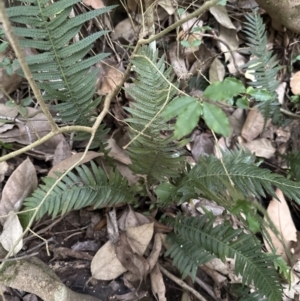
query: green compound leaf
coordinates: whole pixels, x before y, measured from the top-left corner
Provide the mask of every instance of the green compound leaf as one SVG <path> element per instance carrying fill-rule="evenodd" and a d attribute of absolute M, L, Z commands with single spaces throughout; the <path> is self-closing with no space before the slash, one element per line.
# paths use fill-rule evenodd
<path fill-rule="evenodd" d="M 264 89 L 257 89 L 250 87 L 247 89 L 247 93 L 249 94 L 258 101 L 270 101 L 273 97 L 273 96 L 268 90 Z"/>
<path fill-rule="evenodd" d="M 176 123 L 174 132 L 175 138 L 179 139 L 188 134 L 196 127 L 200 117 L 203 112 L 202 107 L 198 100 L 195 98 L 187 96 L 181 96 L 176 98 L 172 101 L 170 103 L 162 113 L 162 117 L 168 120 L 177 116 L 178 116 Z"/>
<path fill-rule="evenodd" d="M 225 113 L 218 107 L 214 105 L 207 103 L 203 103 L 203 118 L 209 128 L 217 133 L 218 133 L 225 137 L 229 137 L 230 131 L 229 121 Z"/>
<path fill-rule="evenodd" d="M 208 86 L 205 91 L 204 90 L 203 96 L 215 101 L 221 101 L 228 100 L 233 97 L 237 96 L 238 94 L 243 93 L 245 92 L 245 88 L 242 82 L 241 81 L 234 78 L 226 78 L 224 81 L 220 82 L 215 82 Z"/>

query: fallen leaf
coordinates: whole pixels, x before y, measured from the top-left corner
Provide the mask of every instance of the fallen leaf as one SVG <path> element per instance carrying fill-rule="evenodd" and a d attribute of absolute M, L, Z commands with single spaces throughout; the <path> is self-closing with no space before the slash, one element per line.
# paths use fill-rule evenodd
<path fill-rule="evenodd" d="M 83 152 L 79 152 L 66 159 L 62 161 L 58 164 L 54 166 L 50 170 L 48 174 L 49 177 L 57 178 L 56 174 L 54 173 L 57 172 L 62 173 L 72 166 L 74 164 L 79 161 L 83 154 Z M 81 164 L 87 163 L 93 159 L 101 156 L 102 158 L 103 154 L 104 153 L 100 153 L 92 151 L 88 151 L 86 155 L 82 161 Z"/>
<path fill-rule="evenodd" d="M 225 74 L 225 68 L 223 64 L 220 60 L 221 59 L 215 58 L 212 63 L 209 70 L 209 79 L 211 83 L 218 81 L 223 81 Z"/>
<path fill-rule="evenodd" d="M 150 274 L 151 280 L 151 288 L 154 295 L 158 301 L 165 301 L 167 300 L 165 296 L 166 292 L 166 288 L 164 282 L 162 274 L 157 264 L 155 266 L 151 272 Z"/>
<path fill-rule="evenodd" d="M 255 153 L 256 156 L 269 159 L 270 158 L 273 156 L 276 150 L 272 143 L 269 139 L 263 138 L 259 138 L 261 139 L 256 139 L 247 143 L 242 144 L 241 146 L 244 148 L 244 147 L 250 150 L 252 152 L 250 153 Z"/>
<path fill-rule="evenodd" d="M 292 219 L 291 215 L 290 210 L 286 202 L 284 195 L 280 189 L 276 189 L 275 193 L 279 201 L 275 198 L 272 199 L 267 209 L 268 216 L 278 231 L 279 232 L 280 240 L 270 228 L 266 228 L 273 244 L 276 249 L 276 254 L 281 256 L 288 262 L 288 258 L 286 250 L 290 250 L 291 245 L 292 241 L 297 241 L 297 230 Z M 271 248 L 266 240 L 264 238 L 265 245 L 268 251 L 272 252 Z"/>
<path fill-rule="evenodd" d="M 117 40 L 120 38 L 122 38 L 130 42 L 134 40 L 137 36 L 137 32 L 135 32 L 132 26 L 132 24 L 128 17 L 122 21 L 118 23 L 111 34 L 111 37 L 113 41 Z"/>
<path fill-rule="evenodd" d="M 107 241 L 98 251 L 95 255 L 91 263 L 91 273 L 93 278 L 100 280 L 111 280 L 117 278 L 128 270 L 124 267 L 116 256 L 116 252 L 115 247 L 110 241 Z"/>
<path fill-rule="evenodd" d="M 120 240 L 116 243 L 115 247 L 117 257 L 120 261 L 123 266 L 134 275 L 141 281 L 142 281 L 149 272 L 149 265 L 147 261 L 144 257 L 134 250 L 131 243 L 128 238 L 126 233 L 124 231 L 120 236 Z"/>
<path fill-rule="evenodd" d="M 95 9 L 103 8 L 106 6 L 104 5 L 102 0 L 83 0 L 83 3 L 89 6 L 90 6 Z"/>
<path fill-rule="evenodd" d="M 2 162 L 0 164 L 0 184 L 4 179 L 5 175 L 8 169 L 8 165 L 6 161 Z"/>
<path fill-rule="evenodd" d="M 159 256 L 161 251 L 162 246 L 162 242 L 161 235 L 158 233 L 156 233 L 154 237 L 154 241 L 152 249 L 150 254 L 147 260 L 149 264 L 149 269 L 150 271 L 154 268 L 158 261 Z"/>
<path fill-rule="evenodd" d="M 300 71 L 297 72 L 291 77 L 290 82 L 290 86 L 293 94 L 295 95 L 300 94 Z"/>
<path fill-rule="evenodd" d="M 38 182 L 34 165 L 31 162 L 29 158 L 28 158 L 20 164 L 11 175 L 6 183 L 3 190 L 2 197 L 0 203 L 0 216 L 7 215 L 11 211 L 18 212 L 22 205 L 24 199 L 30 195 L 37 188 Z M 0 221 L 2 226 L 8 217 L 0 217 Z"/>
<path fill-rule="evenodd" d="M 46 117 L 43 113 L 39 113 L 40 110 L 29 107 L 26 108 L 28 115 L 34 117 L 27 118 L 26 122 L 22 123 L 21 122 L 15 123 L 13 128 L 10 130 L 5 132 L 4 134 L 0 132 L 0 141 L 6 143 L 17 142 L 24 145 L 27 145 L 33 142 L 46 135 L 51 131 L 51 127 Z M 34 148 L 37 150 L 49 154 L 53 154 L 57 146 L 63 138 L 63 134 L 59 134 L 46 141 L 42 144 Z"/>
<path fill-rule="evenodd" d="M 68 158 L 72 156 L 72 152 L 70 146 L 67 142 L 65 138 L 63 138 L 57 146 L 54 152 L 53 161 L 53 166 L 54 166 Z"/>
<path fill-rule="evenodd" d="M 262 133 L 264 126 L 264 118 L 257 108 L 252 108 L 254 109 L 249 110 L 249 112 L 243 127 L 242 130 L 242 136 L 247 142 L 251 141 L 255 138 L 260 134 Z"/>
<path fill-rule="evenodd" d="M 227 28 L 232 29 L 236 29 L 232 22 L 231 21 L 227 13 L 227 9 L 223 6 L 217 5 L 213 5 L 215 6 L 210 7 L 209 11 L 221 25 Z"/>
<path fill-rule="evenodd" d="M 111 280 L 118 277 L 122 274 L 128 270 L 122 265 L 122 264 L 116 255 L 116 247 L 109 241 L 101 247 L 96 254 L 93 259 L 91 263 L 91 269 L 92 277 L 99 280 Z M 153 223 L 135 227 L 133 227 L 126 229 L 126 232 L 123 232 L 133 252 L 141 256 L 136 256 L 130 257 L 132 261 L 136 268 L 140 268 L 141 273 L 143 273 L 141 265 L 145 268 L 144 261 L 140 258 L 144 253 L 153 235 Z M 120 257 L 121 251 L 119 246 L 118 253 Z M 127 248 L 126 255 L 130 254 Z"/>
<path fill-rule="evenodd" d="M 237 33 L 235 29 L 230 29 L 220 25 L 219 39 L 225 43 L 219 42 L 218 41 L 218 45 L 221 51 L 224 53 L 226 63 L 232 56 L 231 53 L 229 52 L 228 45 L 230 49 L 230 50 L 234 52 L 235 51 L 239 48 L 239 42 L 237 37 Z M 225 44 L 227 45 L 226 47 Z"/>
<path fill-rule="evenodd" d="M 101 84 L 100 89 L 98 89 L 97 93 L 101 95 L 105 95 L 109 93 L 115 89 L 117 85 L 118 85 L 122 82 L 124 70 L 120 70 L 120 68 L 118 68 L 117 64 L 113 64 L 111 63 L 108 65 L 102 63 L 101 80 Z"/>
<path fill-rule="evenodd" d="M 169 15 L 173 15 L 175 13 L 176 9 L 175 5 L 174 5 L 172 0 L 159 0 L 158 2 L 158 6 L 159 5 L 165 9 Z"/>
<path fill-rule="evenodd" d="M 6 251 L 10 251 L 21 236 L 23 232 L 23 229 L 21 225 L 18 217 L 16 213 L 12 212 L 10 212 L 3 226 L 3 231 L 0 236 L 0 241 L 3 247 Z M 15 247 L 13 251 L 14 256 L 15 255 L 22 249 L 23 245 L 23 240 L 21 239 Z"/>
<path fill-rule="evenodd" d="M 130 227 L 126 229 L 126 233 L 128 241 L 134 251 L 141 255 L 143 255 L 147 248 L 153 236 L 154 228 L 154 223 L 149 223 L 140 226 L 134 227 Z"/>
<path fill-rule="evenodd" d="M 124 231 L 126 229 L 130 227 L 134 227 L 144 225 L 142 224 L 147 224 L 150 222 L 149 219 L 140 213 L 136 212 L 129 206 L 129 210 L 126 210 L 122 215 L 118 221 L 118 223 L 120 230 Z"/>

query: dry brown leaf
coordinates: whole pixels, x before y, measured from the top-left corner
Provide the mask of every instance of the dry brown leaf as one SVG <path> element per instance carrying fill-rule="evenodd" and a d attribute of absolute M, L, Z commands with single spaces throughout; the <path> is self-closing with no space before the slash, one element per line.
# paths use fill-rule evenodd
<path fill-rule="evenodd" d="M 196 130 L 193 134 L 191 140 L 192 143 L 191 150 L 192 155 L 195 162 L 199 162 L 198 161 L 200 157 L 201 156 L 214 154 L 214 145 L 212 137 L 212 135 L 207 133 L 200 133 L 200 131 Z"/>
<path fill-rule="evenodd" d="M 106 65 L 102 64 L 103 72 L 101 75 L 102 79 L 102 83 L 100 89 L 98 89 L 97 93 L 101 95 L 105 95 L 108 94 L 115 89 L 117 85 L 118 85 L 122 82 L 123 78 L 123 72 L 118 68 L 116 64 L 112 65 Z"/>
<path fill-rule="evenodd" d="M 300 71 L 297 72 L 291 77 L 290 82 L 290 86 L 293 94 L 295 95 L 300 94 Z"/>
<path fill-rule="evenodd" d="M 74 164 L 79 161 L 83 154 L 82 152 L 78 153 L 77 153 L 70 157 L 64 160 L 55 166 L 49 171 L 48 176 L 50 177 L 57 178 L 57 176 L 55 174 L 55 172 L 63 173 L 65 171 L 69 168 Z M 85 157 L 82 161 L 81 164 L 87 163 L 88 162 L 95 158 L 104 156 L 103 155 L 103 153 L 100 153 L 92 151 L 88 151 Z"/>
<path fill-rule="evenodd" d="M 145 278 L 145 277 L 149 272 L 149 265 L 147 261 L 143 256 L 136 252 L 132 246 L 131 241 L 129 241 L 127 236 L 125 232 L 123 232 L 120 236 L 120 240 L 116 243 L 115 248 L 117 257 L 120 261 L 123 266 L 135 276 L 137 276 L 139 280 L 141 280 Z"/>
<path fill-rule="evenodd" d="M 126 229 L 126 231 L 127 239 L 131 246 L 133 250 L 137 253 L 141 255 L 143 255 L 147 248 L 153 236 L 154 228 L 154 223 L 148 223 L 150 224 L 146 224 L 136 227 L 130 227 Z"/>
<path fill-rule="evenodd" d="M 219 39 L 225 43 L 219 42 L 218 41 L 218 45 L 221 51 L 224 52 L 226 63 L 231 57 L 231 53 L 230 53 L 228 48 L 225 44 L 229 46 L 229 47 L 233 52 L 239 48 L 239 42 L 237 37 L 237 33 L 235 29 L 229 29 L 221 25 L 220 24 L 220 28 Z"/>
<path fill-rule="evenodd" d="M 107 142 L 108 145 L 106 149 L 110 149 L 109 153 L 109 157 L 110 156 L 122 163 L 126 165 L 130 165 L 132 163 L 130 158 L 128 154 L 121 148 L 118 146 L 114 138 L 109 138 Z"/>
<path fill-rule="evenodd" d="M 158 6 L 159 5 L 165 9 L 169 15 L 173 15 L 174 14 L 176 10 L 176 6 L 174 5 L 172 0 L 159 0 L 158 2 Z"/>
<path fill-rule="evenodd" d="M 266 228 L 269 234 L 273 244 L 276 249 L 276 254 L 282 256 L 288 263 L 288 257 L 285 249 L 290 250 L 292 241 L 297 241 L 297 231 L 293 221 L 291 215 L 290 211 L 285 199 L 284 195 L 280 189 L 276 189 L 275 193 L 279 200 L 273 198 L 269 204 L 267 211 L 270 219 L 278 231 L 280 236 L 279 240 L 270 228 Z M 272 251 L 269 245 L 266 240 L 264 240 L 266 248 L 270 252 Z"/>
<path fill-rule="evenodd" d="M 232 29 L 236 29 L 232 22 L 231 21 L 227 13 L 227 9 L 223 6 L 217 5 L 213 5 L 209 10 L 210 12 L 221 25 L 227 28 Z"/>
<path fill-rule="evenodd" d="M 0 184 L 4 179 L 4 178 L 9 166 L 8 165 L 6 161 L 2 162 L 0 162 Z"/>
<path fill-rule="evenodd" d="M 128 17 L 122 21 L 118 23 L 111 34 L 111 37 L 114 41 L 120 38 L 122 38 L 130 42 L 134 40 L 137 36 L 137 32 L 135 32 L 132 26 L 132 24 Z"/>
<path fill-rule="evenodd" d="M 70 146 L 67 142 L 65 138 L 63 138 L 59 144 L 57 146 L 54 153 L 53 162 L 53 166 L 54 166 L 68 158 L 72 156 L 72 152 Z"/>
<path fill-rule="evenodd" d="M 252 108 L 254 109 L 249 110 L 249 112 L 244 125 L 242 129 L 242 136 L 247 142 L 251 141 L 255 138 L 262 133 L 264 126 L 264 118 L 257 108 Z"/>
<path fill-rule="evenodd" d="M 142 224 L 147 224 L 150 222 L 148 218 L 141 214 L 137 212 L 135 212 L 129 205 L 129 209 L 125 211 L 118 221 L 118 223 L 120 230 L 124 231 L 126 229 L 130 227 L 134 227 L 144 225 Z"/>
<path fill-rule="evenodd" d="M 104 5 L 102 0 L 83 0 L 83 3 L 89 6 L 90 6 L 95 9 L 103 8 L 106 6 Z"/>
<path fill-rule="evenodd" d="M 152 249 L 150 254 L 147 260 L 149 264 L 149 270 L 151 271 L 157 263 L 158 261 L 159 256 L 161 251 L 162 245 L 161 235 L 158 233 L 156 233 L 154 237 L 154 241 Z"/>
<path fill-rule="evenodd" d="M 250 150 L 252 152 L 250 153 L 255 153 L 256 156 L 269 159 L 270 158 L 273 156 L 276 150 L 272 143 L 269 139 L 263 138 L 259 138 L 261 139 L 256 139 L 247 143 L 242 144 L 241 146 L 244 148 L 244 147 Z"/>
<path fill-rule="evenodd" d="M 21 225 L 18 217 L 16 213 L 12 211 L 7 218 L 4 223 L 3 227 L 3 231 L 0 236 L 0 241 L 3 247 L 6 251 L 10 251 L 17 242 L 21 236 L 23 232 L 23 229 Z M 13 251 L 14 256 L 15 255 L 22 249 L 23 245 L 23 240 L 21 239 L 15 247 Z"/>
<path fill-rule="evenodd" d="M 0 140 L 4 143 L 17 142 L 24 145 L 27 145 L 33 142 L 46 135 L 51 131 L 51 127 L 47 119 L 43 113 L 39 113 L 38 114 L 39 110 L 30 107 L 26 108 L 28 116 L 34 116 L 27 119 L 27 123 L 16 123 L 14 127 L 10 130 L 5 132 L 5 134 L 0 133 Z M 57 146 L 62 139 L 64 135 L 60 134 L 46 141 L 41 145 L 34 148 L 37 150 L 49 154 L 53 154 Z"/>
<path fill-rule="evenodd" d="M 165 301 L 167 300 L 165 296 L 166 292 L 166 288 L 164 282 L 162 274 L 157 264 L 155 266 L 151 272 L 150 274 L 151 280 L 151 288 L 154 295 L 158 301 Z"/>
<path fill-rule="evenodd" d="M 91 263 L 91 273 L 93 278 L 100 280 L 111 280 L 117 278 L 128 270 L 124 267 L 116 256 L 115 246 L 109 241 L 98 250 Z"/>
<path fill-rule="evenodd" d="M 122 274 L 127 271 L 115 254 L 117 250 L 120 257 L 121 251 L 122 251 L 120 245 L 118 251 L 116 248 L 109 240 L 105 245 L 100 248 L 94 257 L 91 264 L 91 269 L 92 277 L 96 279 L 103 280 L 111 280 L 118 277 Z M 147 224 L 141 226 L 128 228 L 123 234 L 126 235 L 126 239 L 131 248 L 133 252 L 141 256 L 131 256 L 130 259 L 133 263 L 135 268 L 140 268 L 140 273 L 144 273 L 149 266 L 148 263 L 144 265 L 144 260 L 140 258 L 144 253 L 153 235 L 153 223 Z M 131 255 L 127 248 L 124 252 Z"/>
<path fill-rule="evenodd" d="M 169 57 L 174 71 L 178 77 L 179 78 L 183 80 L 185 80 L 189 78 L 188 71 L 186 66 L 185 61 L 182 57 L 178 57 L 177 52 L 177 45 L 178 44 L 174 43 L 170 46 L 169 53 Z"/>
<path fill-rule="evenodd" d="M 2 197 L 0 203 L 0 216 L 7 215 L 11 211 L 18 212 L 22 205 L 25 198 L 31 195 L 32 192 L 37 188 L 38 182 L 34 165 L 31 162 L 29 158 L 28 158 L 20 164 L 11 175 L 6 183 L 3 190 Z M 2 217 L 0 220 L 2 226 L 8 217 Z"/>
<path fill-rule="evenodd" d="M 223 64 L 220 60 L 221 59 L 215 58 L 212 63 L 209 70 L 209 79 L 211 83 L 218 81 L 223 81 L 225 74 L 225 68 Z"/>

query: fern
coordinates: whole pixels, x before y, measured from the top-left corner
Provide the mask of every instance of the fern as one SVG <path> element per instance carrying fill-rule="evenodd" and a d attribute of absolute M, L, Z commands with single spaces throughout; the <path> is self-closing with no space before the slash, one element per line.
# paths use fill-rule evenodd
<path fill-rule="evenodd" d="M 221 205 L 227 206 L 229 210 L 234 204 L 231 196 L 231 203 L 222 203 L 222 200 L 228 198 L 228 189 L 235 190 L 241 193 L 244 198 L 249 198 L 251 194 L 257 197 L 266 197 L 266 193 L 276 198 L 273 187 L 274 186 L 280 189 L 286 196 L 300 204 L 300 183 L 289 180 L 278 174 L 272 173 L 267 169 L 261 168 L 255 165 L 249 155 L 235 152 L 229 152 L 224 155 L 223 159 L 224 167 L 220 160 L 213 156 L 203 157 L 199 162 L 181 181 L 178 185 L 173 197 L 177 199 L 180 195 L 181 199 L 180 202 L 203 195 L 209 199 L 213 199 Z M 234 187 L 232 187 L 229 178 L 233 181 Z"/>
<path fill-rule="evenodd" d="M 134 198 L 134 195 L 128 186 L 128 182 L 117 172 L 110 174 L 109 179 L 103 170 L 95 165 L 95 163 L 91 162 L 91 171 L 87 166 L 83 165 L 76 168 L 78 175 L 73 172 L 68 173 L 57 185 L 40 207 L 36 219 L 40 218 L 46 214 L 52 215 L 54 219 L 59 213 L 64 214 L 72 210 L 78 210 L 84 207 L 91 206 L 95 208 L 99 208 L 107 206 L 114 206 L 118 204 L 131 202 Z M 44 184 L 39 186 L 38 190 L 35 190 L 31 197 L 25 199 L 24 203 L 25 209 L 35 209 L 40 205 L 41 201 L 52 186 L 56 180 L 50 177 L 47 177 L 43 179 Z"/>
<path fill-rule="evenodd" d="M 276 79 L 277 72 L 282 68 L 278 64 L 276 57 L 272 55 L 272 51 L 267 51 L 267 36 L 265 26 L 262 19 L 256 10 L 253 14 L 246 14 L 245 30 L 249 42 L 247 44 L 250 48 L 251 53 L 255 58 L 245 65 L 249 71 L 254 72 L 256 82 L 250 82 L 249 84 L 257 88 L 262 88 L 267 90 L 271 94 L 271 98 L 266 101 L 260 101 L 257 105 L 266 120 L 270 117 L 279 112 L 279 105 L 277 98 L 276 90 L 279 84 L 279 83 Z"/>
<path fill-rule="evenodd" d="M 279 276 L 273 265 L 274 255 L 265 254 L 261 250 L 261 245 L 254 236 L 244 233 L 244 229 L 233 229 L 229 224 L 220 224 L 213 226 L 216 218 L 207 214 L 198 218 L 178 216 L 174 219 L 168 219 L 168 223 L 174 227 L 175 235 L 168 236 L 172 244 L 166 254 L 173 258 L 173 262 L 185 277 L 191 271 L 195 278 L 195 267 L 206 262 L 211 258 L 210 254 L 219 258 L 225 263 L 226 257 L 235 259 L 235 275 L 242 275 L 243 284 L 250 285 L 253 283 L 257 290 L 269 300 L 276 301 L 280 301 L 282 295 Z"/>
<path fill-rule="evenodd" d="M 165 120 L 159 114 L 168 102 L 176 94 L 176 89 L 171 83 L 173 76 L 171 76 L 171 68 L 165 70 L 164 57 L 158 60 L 157 56 L 157 52 L 153 53 L 151 49 L 144 47 L 132 61 L 137 77 L 133 85 L 127 92 L 134 100 L 126 110 L 132 115 L 126 121 L 131 125 L 131 139 L 135 139 L 135 135 L 140 135 L 137 139 L 133 141 L 128 149 L 132 162 L 131 169 L 136 173 L 142 174 L 146 175 L 149 183 L 159 180 L 164 180 L 167 178 L 177 177 L 182 167 L 182 159 L 179 151 L 175 153 L 176 146 L 173 142 L 173 134 L 166 138 L 161 138 L 161 131 L 168 131 L 172 130 L 171 125 L 166 124 Z"/>
<path fill-rule="evenodd" d="M 79 32 L 83 23 L 104 13 L 111 11 L 115 6 L 111 6 L 104 8 L 87 12 L 72 18 L 69 17 L 71 11 L 74 4 L 80 2 L 80 0 L 62 0 L 57 2 L 53 2 L 48 0 L 31 0 L 27 6 L 17 6 L 6 9 L 11 21 L 15 24 L 19 24 L 19 27 L 14 27 L 15 34 L 19 37 L 19 42 L 22 47 L 29 47 L 34 48 L 41 53 L 30 56 L 26 59 L 34 78 L 37 82 L 40 89 L 44 91 L 44 98 L 47 102 L 56 99 L 59 103 L 53 106 L 54 110 L 58 111 L 60 116 L 64 122 L 73 122 L 79 125 L 91 125 L 90 119 L 92 114 L 99 103 L 100 99 L 93 101 L 93 97 L 96 87 L 97 69 L 89 71 L 90 67 L 109 55 L 106 53 L 101 53 L 85 59 L 84 58 L 91 50 L 94 42 L 109 31 L 100 31 L 92 34 L 78 41 L 72 43 L 70 42 Z M 18 61 L 14 61 L 14 68 L 20 67 Z"/>

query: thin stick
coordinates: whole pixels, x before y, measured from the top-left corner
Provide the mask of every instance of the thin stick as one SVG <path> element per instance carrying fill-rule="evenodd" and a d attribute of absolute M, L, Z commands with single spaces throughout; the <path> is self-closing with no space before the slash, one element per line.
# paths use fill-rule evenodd
<path fill-rule="evenodd" d="M 159 267 L 162 273 L 164 274 L 185 290 L 191 293 L 198 299 L 201 301 L 207 301 L 201 294 L 194 289 L 192 288 L 188 285 L 182 280 L 178 278 L 172 274 L 164 268 L 163 267 L 159 265 Z"/>

